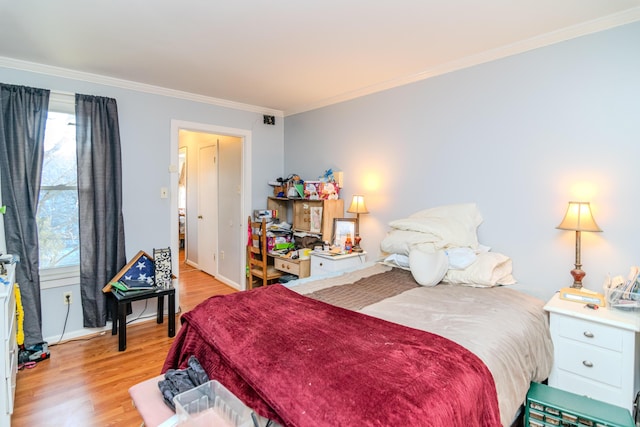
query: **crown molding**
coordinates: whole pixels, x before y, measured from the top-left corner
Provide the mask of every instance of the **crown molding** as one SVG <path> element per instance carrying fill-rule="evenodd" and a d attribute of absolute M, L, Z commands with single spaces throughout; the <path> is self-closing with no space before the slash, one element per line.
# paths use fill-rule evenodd
<path fill-rule="evenodd" d="M 3 67 L 66 78 L 115 87 L 146 93 L 181 99 L 195 102 L 244 111 L 262 114 L 267 114 L 279 117 L 283 117 L 283 112 L 279 110 L 230 101 L 167 88 L 110 77 L 58 67 L 41 64 L 10 58 L 0 56 L 0 67 Z"/>
<path fill-rule="evenodd" d="M 522 41 L 483 52 L 433 67 L 422 72 L 372 85 L 313 103 L 302 105 L 284 112 L 284 117 L 313 110 L 390 89 L 467 68 L 477 65 L 558 43 L 575 38 L 635 22 L 640 20 L 640 7 L 635 7 L 625 11 L 541 35 Z"/>
<path fill-rule="evenodd" d="M 635 7 L 625 11 L 538 36 L 519 42 L 493 49 L 433 67 L 418 73 L 372 85 L 312 103 L 301 105 L 285 111 L 267 108 L 216 98 L 115 78 L 4 57 L 0 57 L 0 66 L 15 69 L 83 81 L 180 99 L 249 112 L 284 117 L 324 107 L 445 74 L 568 40 L 634 22 L 640 21 L 640 7 Z"/>

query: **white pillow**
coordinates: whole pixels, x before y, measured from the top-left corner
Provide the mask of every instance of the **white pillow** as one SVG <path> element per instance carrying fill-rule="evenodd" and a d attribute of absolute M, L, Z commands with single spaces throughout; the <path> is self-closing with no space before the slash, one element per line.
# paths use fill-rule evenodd
<path fill-rule="evenodd" d="M 423 210 L 410 215 L 411 218 L 431 218 L 435 217 L 444 218 L 452 218 L 466 225 L 477 227 L 482 223 L 483 219 L 481 214 L 475 203 L 467 203 L 463 204 L 456 204 L 439 206 Z"/>
<path fill-rule="evenodd" d="M 425 243 L 429 245 L 433 248 L 433 244 L 429 242 L 433 242 L 433 237 L 427 234 L 419 232 L 393 229 L 387 235 L 381 242 L 381 250 L 386 253 L 393 254 L 400 254 L 408 256 L 411 249 L 414 245 Z"/>
<path fill-rule="evenodd" d="M 430 253 L 417 249 L 412 249 L 409 255 L 409 263 L 412 274 L 417 283 L 423 286 L 435 286 L 442 280 L 446 273 L 448 268 L 448 258 L 443 250 Z"/>
<path fill-rule="evenodd" d="M 407 255 L 397 254 L 392 254 L 385 258 L 382 262 L 384 264 L 389 265 L 407 270 L 411 269 L 409 263 L 409 258 Z"/>
<path fill-rule="evenodd" d="M 477 258 L 476 250 L 469 248 L 450 248 L 445 251 L 449 261 L 449 268 L 454 269 L 461 270 L 466 268 L 472 264 Z"/>
<path fill-rule="evenodd" d="M 505 255 L 494 252 L 485 252 L 478 254 L 475 262 L 465 269 L 461 270 L 448 270 L 443 280 L 444 282 L 475 287 L 491 287 L 499 285 L 506 285 L 515 284 L 516 282 L 512 275 L 512 260 Z"/>
<path fill-rule="evenodd" d="M 424 241 L 432 241 L 437 248 L 464 247 L 476 248 L 478 244 L 476 229 L 476 225 L 464 224 L 453 218 L 448 218 L 434 217 L 430 218 L 422 217 L 411 217 L 409 218 L 395 220 L 389 223 L 392 228 L 409 231 L 420 232 L 425 234 Z"/>

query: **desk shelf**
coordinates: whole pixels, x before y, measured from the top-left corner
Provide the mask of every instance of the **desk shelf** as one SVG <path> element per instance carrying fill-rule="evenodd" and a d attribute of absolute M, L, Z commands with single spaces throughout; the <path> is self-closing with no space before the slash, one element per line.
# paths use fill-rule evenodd
<path fill-rule="evenodd" d="M 343 199 L 331 200 L 318 200 L 296 199 L 269 197 L 267 201 L 267 210 L 277 210 L 279 219 L 292 224 L 293 231 L 308 232 L 321 235 L 323 241 L 331 241 L 333 230 L 333 219 L 344 217 L 344 203 Z M 318 208 L 322 210 L 319 232 L 314 230 L 313 231 L 311 214 L 313 210 Z"/>

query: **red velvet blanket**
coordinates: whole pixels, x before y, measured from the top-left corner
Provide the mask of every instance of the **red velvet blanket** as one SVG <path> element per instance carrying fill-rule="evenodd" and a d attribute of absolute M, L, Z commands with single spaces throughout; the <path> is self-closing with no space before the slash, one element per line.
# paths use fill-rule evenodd
<path fill-rule="evenodd" d="M 493 378 L 484 364 L 468 350 L 445 338 L 340 308 L 302 296 L 280 285 L 208 299 L 181 317 L 182 325 L 163 367 L 163 372 L 170 368 L 184 368 L 190 355 L 195 355 L 212 379 L 216 379 L 258 413 L 290 426 L 500 426 L 499 411 Z"/>

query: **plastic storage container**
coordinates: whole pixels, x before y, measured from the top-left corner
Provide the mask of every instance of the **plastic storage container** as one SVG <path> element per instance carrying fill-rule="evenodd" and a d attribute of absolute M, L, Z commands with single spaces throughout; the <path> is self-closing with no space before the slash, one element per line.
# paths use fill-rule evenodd
<path fill-rule="evenodd" d="M 611 290 L 606 294 L 607 298 L 607 304 L 610 308 L 627 311 L 640 311 L 640 290 L 631 292 L 616 288 Z"/>
<path fill-rule="evenodd" d="M 251 415 L 252 411 L 244 403 L 217 381 L 210 381 L 195 388 L 175 396 L 173 400 L 175 405 L 178 418 L 178 426 L 199 427 L 253 427 L 253 423 Z"/>

